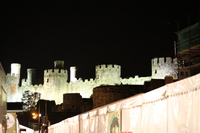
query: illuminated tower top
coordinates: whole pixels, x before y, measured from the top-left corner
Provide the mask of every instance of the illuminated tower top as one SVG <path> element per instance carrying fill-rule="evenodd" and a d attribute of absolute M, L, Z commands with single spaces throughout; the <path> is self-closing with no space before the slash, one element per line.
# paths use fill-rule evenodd
<path fill-rule="evenodd" d="M 72 66 L 74 67 L 70 67 L 70 81 L 73 82 L 77 81 L 76 76 L 76 67 Z"/>
<path fill-rule="evenodd" d="M 11 76 L 14 76 L 12 75 L 16 76 L 20 76 L 20 74 L 21 64 L 17 63 L 12 63 L 11 66 Z"/>

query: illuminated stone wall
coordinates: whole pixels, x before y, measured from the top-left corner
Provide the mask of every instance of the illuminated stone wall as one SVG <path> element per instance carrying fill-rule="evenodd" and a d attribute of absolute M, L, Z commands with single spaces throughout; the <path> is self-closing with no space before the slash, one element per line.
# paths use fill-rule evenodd
<path fill-rule="evenodd" d="M 56 103 L 59 104 L 63 102 L 63 98 L 62 97 L 64 93 L 65 91 L 66 93 L 67 87 L 67 83 L 68 85 L 67 81 L 68 75 L 67 70 L 61 69 L 49 69 L 44 71 L 44 75 L 43 94 L 41 98 L 51 100 L 56 100 Z"/>
<path fill-rule="evenodd" d="M 137 75 L 133 78 L 134 77 L 126 78 L 122 78 L 120 79 L 122 84 L 125 85 L 144 85 L 145 80 L 146 81 L 150 81 L 151 79 L 150 75 L 149 77 L 140 77 Z"/>
<path fill-rule="evenodd" d="M 171 76 L 174 78 L 172 79 L 177 79 L 178 69 L 178 63 L 176 58 L 172 60 L 172 58 L 168 57 L 164 58 L 164 57 L 160 58 L 156 58 L 152 59 L 152 79 L 163 79 L 167 76 Z"/>
<path fill-rule="evenodd" d="M 69 82 L 68 84 L 66 93 L 79 93 L 81 94 L 83 98 L 88 98 L 92 95 L 93 91 L 93 88 L 97 86 L 96 83 L 97 82 L 93 79 L 87 80 L 88 79 L 84 80 L 79 80 L 75 82 Z"/>
<path fill-rule="evenodd" d="M 96 66 L 96 84 L 97 86 L 102 85 L 115 85 L 120 84 L 121 70 L 121 66 L 117 65 L 100 65 Z"/>
<path fill-rule="evenodd" d="M 29 90 L 33 92 L 37 92 L 41 93 L 41 98 L 44 99 L 51 100 L 55 100 L 57 104 L 61 104 L 63 101 L 63 94 L 68 93 L 80 93 L 83 98 L 90 98 L 93 93 L 93 88 L 103 85 L 143 85 L 145 81 L 149 81 L 153 78 L 154 79 L 164 79 L 166 75 L 167 76 L 173 76 L 174 79 L 177 79 L 177 61 L 176 59 L 172 59 L 168 57 L 166 58 L 156 58 L 152 59 L 152 76 L 144 77 L 140 77 L 136 75 L 133 79 L 133 77 L 127 78 L 122 78 L 121 75 L 121 66 L 117 65 L 109 64 L 111 65 L 97 65 L 95 68 L 96 72 L 96 76 L 94 79 L 76 80 L 75 80 L 68 82 L 68 71 L 64 69 L 56 69 L 58 68 L 52 69 L 44 70 L 44 81 L 43 85 L 29 85 L 30 81 L 26 81 L 29 79 L 23 79 L 22 81 L 22 85 L 16 89 L 15 94 L 15 95 L 8 96 L 8 101 L 10 102 L 21 101 L 23 91 Z M 9 78 L 8 86 L 12 86 L 12 84 L 16 82 L 15 79 L 17 80 L 15 76 L 7 75 L 7 78 Z M 77 77 L 73 77 L 74 80 Z"/>
<path fill-rule="evenodd" d="M 17 63 L 12 63 L 11 66 L 11 73 L 8 73 L 6 76 L 6 85 L 7 91 L 6 89 L 7 93 L 7 101 L 10 102 L 21 102 L 22 92 L 19 88 L 20 76 L 21 64 Z"/>
<path fill-rule="evenodd" d="M 19 88 L 19 81 L 20 77 L 18 75 L 12 74 L 12 77 L 10 73 L 6 75 L 6 80 L 7 96 L 7 101 L 10 102 L 21 102 L 20 96 L 21 97 L 22 97 L 21 90 Z"/>

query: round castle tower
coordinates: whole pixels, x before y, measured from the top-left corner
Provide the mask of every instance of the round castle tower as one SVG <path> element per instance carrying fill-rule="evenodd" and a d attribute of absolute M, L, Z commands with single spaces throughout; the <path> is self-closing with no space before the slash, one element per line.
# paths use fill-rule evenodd
<path fill-rule="evenodd" d="M 20 76 L 21 64 L 17 63 L 12 63 L 11 66 L 11 77 L 14 76 L 12 77 L 16 77 L 15 81 L 15 85 L 16 83 L 18 85 L 20 81 Z"/>
<path fill-rule="evenodd" d="M 17 63 L 12 63 L 11 66 L 11 76 L 20 76 L 20 74 L 21 64 Z"/>
<path fill-rule="evenodd" d="M 70 81 L 73 82 L 77 81 L 76 74 L 76 67 L 74 66 L 72 67 L 70 67 Z"/>
<path fill-rule="evenodd" d="M 118 65 L 113 64 L 115 65 L 108 64 L 110 65 L 97 65 L 96 68 L 96 79 L 95 79 L 97 84 L 100 85 L 113 85 L 120 84 L 121 68 L 121 67 L 122 66 Z"/>
<path fill-rule="evenodd" d="M 120 85 L 116 86 L 112 86 L 109 85 L 105 86 L 99 86 L 94 88 L 93 91 L 93 108 L 95 108 L 111 103 L 116 101 L 122 99 L 132 96 L 136 93 L 133 87 L 131 86 L 126 85 L 124 86 Z"/>
<path fill-rule="evenodd" d="M 27 85 L 34 85 L 35 84 L 35 80 L 36 70 L 34 69 L 31 68 L 27 69 Z"/>

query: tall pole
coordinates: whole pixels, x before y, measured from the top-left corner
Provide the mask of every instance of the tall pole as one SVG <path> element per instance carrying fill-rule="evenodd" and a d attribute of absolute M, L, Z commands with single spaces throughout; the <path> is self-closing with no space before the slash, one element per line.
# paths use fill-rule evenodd
<path fill-rule="evenodd" d="M 47 100 L 45 100 L 45 118 L 46 126 L 48 126 L 48 120 L 47 107 L 48 107 L 47 104 Z"/>
<path fill-rule="evenodd" d="M 176 48 L 177 46 L 176 45 L 176 41 L 174 41 L 174 54 L 176 59 L 177 55 Z"/>
<path fill-rule="evenodd" d="M 45 99 L 45 115 L 46 119 L 45 120 L 45 124 L 47 121 L 47 101 Z"/>
<path fill-rule="evenodd" d="M 40 133 L 40 127 L 41 123 L 40 116 L 41 118 L 40 109 L 40 101 L 38 101 L 39 103 L 39 112 L 38 110 L 39 115 L 38 119 L 39 127 L 39 133 Z"/>

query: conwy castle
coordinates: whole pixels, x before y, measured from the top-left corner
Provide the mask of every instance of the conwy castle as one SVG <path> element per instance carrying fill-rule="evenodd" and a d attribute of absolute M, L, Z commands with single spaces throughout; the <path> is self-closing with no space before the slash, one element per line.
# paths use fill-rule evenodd
<path fill-rule="evenodd" d="M 70 67 L 70 72 L 69 77 L 68 72 L 64 67 L 64 61 L 54 61 L 54 69 L 44 70 L 44 80 L 43 84 L 35 84 L 35 69 L 27 69 L 27 78 L 22 80 L 20 86 L 20 73 L 21 65 L 17 63 L 11 63 L 11 73 L 6 74 L 7 96 L 7 102 L 21 102 L 21 100 L 25 91 L 36 92 L 41 94 L 41 99 L 50 100 L 55 100 L 56 104 L 61 104 L 63 101 L 63 94 L 70 93 L 79 93 L 84 98 L 90 98 L 93 93 L 93 88 L 104 85 L 144 85 L 144 81 L 149 81 L 152 79 L 163 79 L 167 76 L 173 77 L 173 79 L 177 79 L 178 71 L 178 65 L 177 58 L 173 59 L 169 57 L 161 58 L 152 58 L 152 76 L 142 77 L 136 76 L 128 78 L 121 78 L 121 66 L 117 65 L 97 65 L 95 68 L 95 78 L 83 80 L 76 78 L 76 67 Z M 68 76 L 69 80 L 68 82 Z"/>

